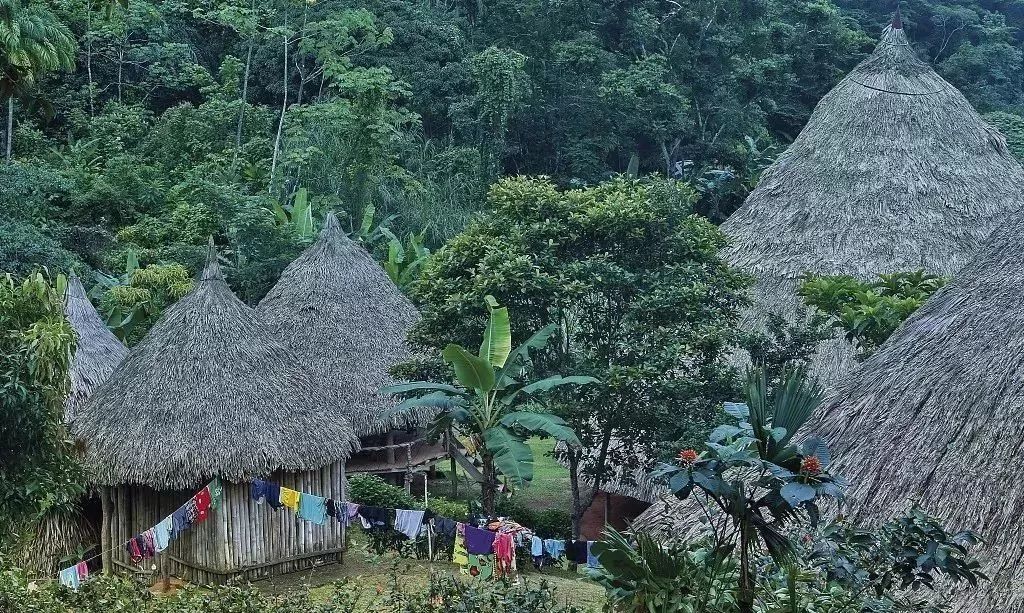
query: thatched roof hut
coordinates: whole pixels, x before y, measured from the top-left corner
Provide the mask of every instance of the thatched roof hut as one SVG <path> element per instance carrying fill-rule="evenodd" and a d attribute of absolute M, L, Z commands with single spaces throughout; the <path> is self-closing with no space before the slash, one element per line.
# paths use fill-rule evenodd
<path fill-rule="evenodd" d="M 802 274 L 847 274 L 868 280 L 878 274 L 922 269 L 935 274 L 952 275 L 970 260 L 992 229 L 1021 205 L 1024 170 L 1008 151 L 1003 137 L 983 121 L 964 96 L 916 56 L 898 18 L 884 32 L 876 50 L 820 101 L 800 135 L 765 173 L 742 207 L 721 226 L 732 243 L 723 253 L 729 262 L 757 276 L 752 308 L 744 325 L 756 330 L 764 325 L 767 313 L 776 312 L 793 320 L 800 302 L 794 291 Z M 823 344 L 814 369 L 826 386 L 854 366 L 849 345 L 838 341 Z"/>
<path fill-rule="evenodd" d="M 115 557 L 104 564 L 127 564 L 126 553 L 115 545 L 156 524 L 214 476 L 225 480 L 225 504 L 213 520 L 191 529 L 171 547 L 175 571 L 199 582 L 219 582 L 241 573 L 249 578 L 295 568 L 315 557 L 339 552 L 344 543 L 339 526 L 296 526 L 294 518 L 274 519 L 249 499 L 247 481 L 269 475 L 288 487 L 327 497 L 344 499 L 344 463 L 359 443 L 348 421 L 331 411 L 312 374 L 301 366 L 301 360 L 263 325 L 252 310 L 235 297 L 223 278 L 212 245 L 209 260 L 194 290 L 171 307 L 79 410 L 72 427 L 84 450 L 84 462 L 94 485 L 111 486 L 104 491 L 103 549 Z"/>
<path fill-rule="evenodd" d="M 258 305 L 256 311 L 264 323 L 299 355 L 303 363 L 319 375 L 318 380 L 335 408 L 349 419 L 360 436 L 372 435 L 408 425 L 407 420 L 384 420 L 383 413 L 395 403 L 392 397 L 380 393 L 380 388 L 394 383 L 388 371 L 396 364 L 409 359 L 412 354 L 406 342 L 407 333 L 419 318 L 419 313 L 366 250 L 351 240 L 342 230 L 334 213 L 328 213 L 319 239 L 284 270 L 278 282 Z M 413 425 L 420 425 L 430 414 L 424 412 L 413 419 Z"/>
<path fill-rule="evenodd" d="M 70 422 L 81 405 L 124 359 L 128 353 L 127 347 L 109 330 L 88 298 L 80 279 L 73 273 L 69 277 L 65 306 L 65 314 L 77 336 L 77 346 L 70 366 L 71 390 L 65 402 L 65 418 Z"/>
<path fill-rule="evenodd" d="M 914 499 L 926 510 L 947 521 L 948 527 L 975 529 L 987 541 L 980 553 L 991 582 L 954 603 L 953 610 L 963 613 L 1024 612 L 1024 559 L 1024 496 L 1019 469 L 1024 447 L 1020 434 L 1024 404 L 1024 276 L 1024 221 L 1012 215 L 994 235 L 978 257 L 898 329 L 881 348 L 840 382 L 809 429 L 830 441 L 835 470 L 850 481 L 851 516 L 858 521 L 878 522 L 903 512 Z"/>

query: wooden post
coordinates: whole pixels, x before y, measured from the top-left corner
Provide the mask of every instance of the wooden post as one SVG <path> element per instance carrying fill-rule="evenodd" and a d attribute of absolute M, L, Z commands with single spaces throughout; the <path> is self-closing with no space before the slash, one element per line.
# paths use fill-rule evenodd
<path fill-rule="evenodd" d="M 387 446 L 386 455 L 387 462 L 390 466 L 394 466 L 396 462 L 396 456 L 394 447 L 395 441 L 394 431 L 389 430 L 387 434 L 386 445 Z"/>
<path fill-rule="evenodd" d="M 432 525 L 433 521 L 431 520 L 427 525 L 428 556 L 428 561 L 433 561 L 432 532 Z M 424 473 L 424 510 L 428 509 L 429 500 L 428 499 L 428 477 L 427 473 Z"/>
<path fill-rule="evenodd" d="M 406 445 L 405 449 L 406 451 L 406 458 L 405 487 L 405 492 L 411 494 L 412 476 L 411 468 L 412 462 L 411 445 Z"/>
<path fill-rule="evenodd" d="M 101 502 L 102 515 L 101 524 L 101 551 L 102 573 L 108 575 L 112 573 L 111 531 L 111 492 L 109 487 L 102 485 L 99 491 Z"/>
<path fill-rule="evenodd" d="M 347 489 L 346 464 L 344 460 L 340 462 L 340 493 L 344 511 L 347 514 Z M 346 516 L 346 521 L 343 521 L 341 525 L 341 532 L 342 548 L 347 550 L 347 515 Z"/>

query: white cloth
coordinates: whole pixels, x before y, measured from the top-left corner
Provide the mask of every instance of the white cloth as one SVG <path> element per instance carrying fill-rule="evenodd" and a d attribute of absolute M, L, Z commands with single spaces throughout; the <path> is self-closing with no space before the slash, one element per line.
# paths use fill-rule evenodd
<path fill-rule="evenodd" d="M 425 512 L 421 510 L 406 510 L 396 509 L 395 529 L 404 534 L 410 539 L 415 539 L 419 534 L 422 528 L 424 514 Z"/>

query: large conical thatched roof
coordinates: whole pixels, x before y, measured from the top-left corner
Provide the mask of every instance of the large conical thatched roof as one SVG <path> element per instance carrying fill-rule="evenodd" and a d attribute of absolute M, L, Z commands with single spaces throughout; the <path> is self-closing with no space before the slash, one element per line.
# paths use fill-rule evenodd
<path fill-rule="evenodd" d="M 953 610 L 963 613 L 1024 613 L 1024 491 L 1020 472 L 1024 449 L 1024 308 L 1024 221 L 1012 215 L 1006 228 L 997 230 L 981 254 L 906 322 L 877 352 L 843 379 L 811 428 L 831 443 L 835 471 L 849 479 L 853 518 L 874 523 L 904 511 L 913 498 L 926 510 L 946 520 L 950 528 L 975 528 L 988 543 L 980 550 L 992 583 L 954 603 Z"/>
<path fill-rule="evenodd" d="M 106 326 L 87 296 L 86 292 L 79 278 L 73 272 L 69 279 L 65 305 L 65 314 L 77 336 L 77 344 L 70 368 L 71 388 L 65 403 L 65 418 L 69 421 L 74 418 L 80 406 L 123 360 L 128 355 L 128 350 Z"/>
<path fill-rule="evenodd" d="M 379 393 L 380 388 L 394 382 L 388 373 L 392 366 L 412 357 L 405 338 L 420 314 L 364 248 L 347 238 L 333 213 L 328 213 L 319 239 L 285 269 L 278 282 L 257 307 L 257 312 L 268 326 L 292 347 L 310 369 L 318 375 L 318 380 L 337 409 L 349 417 L 356 431 L 362 436 L 406 425 L 406 420 L 385 420 L 382 415 L 393 403 L 392 399 Z M 426 416 L 425 412 L 412 420 L 419 423 Z"/>
<path fill-rule="evenodd" d="M 72 428 L 85 447 L 85 461 L 94 481 L 101 484 L 140 484 L 162 489 L 186 488 L 217 475 L 237 482 L 278 470 L 311 470 L 348 457 L 359 443 L 347 421 L 330 410 L 309 372 L 302 368 L 298 357 L 262 325 L 252 310 L 235 297 L 221 275 L 212 247 L 211 256 L 195 289 L 167 310 L 161 319 L 79 411 Z"/>
<path fill-rule="evenodd" d="M 798 138 L 765 173 L 743 206 L 721 226 L 732 242 L 725 252 L 728 261 L 758 277 L 753 294 L 754 305 L 746 324 L 755 329 L 763 325 L 766 313 L 773 311 L 793 319 L 799 300 L 793 292 L 802 273 L 847 274 L 868 280 L 878 274 L 920 269 L 940 275 L 952 275 L 968 262 L 994 227 L 1020 207 L 1024 170 L 1008 152 L 1003 137 L 985 123 L 964 97 L 915 55 L 898 19 L 884 33 L 875 51 L 821 100 Z M 848 345 L 835 342 L 824 347 L 815 368 L 826 385 L 853 366 Z"/>

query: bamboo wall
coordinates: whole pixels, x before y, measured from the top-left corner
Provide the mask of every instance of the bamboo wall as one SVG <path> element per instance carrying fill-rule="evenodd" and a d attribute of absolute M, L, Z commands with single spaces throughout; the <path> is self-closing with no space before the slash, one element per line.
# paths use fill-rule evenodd
<path fill-rule="evenodd" d="M 168 574 L 201 584 L 218 584 L 233 580 L 250 581 L 305 569 L 322 563 L 341 562 L 344 545 L 344 528 L 330 517 L 324 527 L 300 519 L 287 507 L 275 510 L 266 503 L 258 504 L 251 499 L 249 485 L 224 482 L 223 505 L 204 522 L 193 526 L 174 539 L 169 548 L 152 559 L 133 565 L 126 550 L 120 544 L 159 522 L 191 497 L 195 492 L 166 492 L 135 486 L 108 488 L 110 517 L 104 522 L 104 531 L 109 534 L 112 570 Z M 320 470 L 302 473 L 277 473 L 268 478 L 285 487 L 337 500 L 346 500 L 344 465 L 337 463 Z"/>

